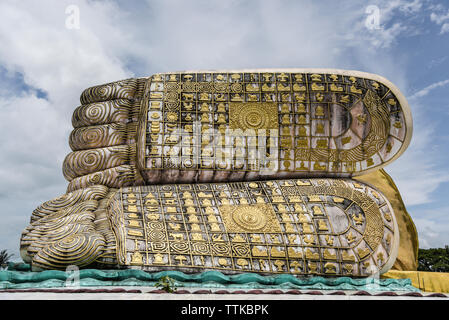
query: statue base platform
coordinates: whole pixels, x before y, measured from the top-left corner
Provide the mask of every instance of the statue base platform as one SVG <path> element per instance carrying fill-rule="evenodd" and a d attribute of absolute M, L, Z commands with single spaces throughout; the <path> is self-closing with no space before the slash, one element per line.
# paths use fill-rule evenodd
<path fill-rule="evenodd" d="M 346 277 L 328 278 L 317 276 L 302 277 L 289 274 L 284 274 L 265 276 L 254 273 L 244 273 L 233 275 L 226 275 L 218 271 L 209 271 L 192 274 L 188 274 L 178 271 L 147 272 L 135 269 L 113 270 L 82 269 L 78 271 L 69 271 L 49 270 L 38 272 L 25 271 L 27 265 L 17 265 L 0 272 L 0 289 L 29 289 L 62 288 L 122 287 L 156 287 L 157 282 L 163 277 L 167 276 L 173 280 L 172 287 L 178 289 L 185 288 L 211 290 L 215 291 L 224 289 L 229 290 L 239 289 L 248 290 L 315 290 L 348 291 L 387 292 L 420 292 L 419 288 L 413 287 L 411 279 L 379 279 L 372 277 L 357 279 Z"/>

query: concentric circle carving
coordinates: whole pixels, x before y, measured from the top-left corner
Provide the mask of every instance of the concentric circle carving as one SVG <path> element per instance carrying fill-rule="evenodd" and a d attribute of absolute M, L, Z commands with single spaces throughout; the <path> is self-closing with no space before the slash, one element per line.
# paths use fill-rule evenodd
<path fill-rule="evenodd" d="M 269 122 L 269 115 L 255 106 L 250 107 L 242 110 L 240 114 L 239 119 L 242 123 L 242 126 L 249 128 L 258 129 L 266 127 Z"/>
<path fill-rule="evenodd" d="M 225 205 L 219 206 L 219 210 L 222 216 L 227 232 L 241 232 L 245 233 L 258 232 L 281 232 L 281 228 L 271 205 L 267 204 L 260 204 L 242 205 L 242 204 L 237 207 L 232 205 Z"/>
<path fill-rule="evenodd" d="M 232 218 L 235 223 L 240 227 L 246 230 L 251 231 L 257 231 L 264 228 L 267 223 L 267 219 L 265 215 L 264 211 L 257 207 L 238 207 L 232 214 Z"/>
<path fill-rule="evenodd" d="M 246 103 L 244 104 L 237 103 L 233 104 L 230 104 L 230 129 L 239 129 L 243 130 L 250 129 L 256 130 L 261 129 L 271 129 L 278 128 L 278 116 L 277 105 L 270 103 L 264 103 L 250 104 Z"/>

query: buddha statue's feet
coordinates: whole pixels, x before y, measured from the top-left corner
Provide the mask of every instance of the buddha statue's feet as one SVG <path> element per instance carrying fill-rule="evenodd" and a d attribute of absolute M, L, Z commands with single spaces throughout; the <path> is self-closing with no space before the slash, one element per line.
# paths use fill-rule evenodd
<path fill-rule="evenodd" d="M 43 204 L 32 213 L 31 225 L 22 233 L 21 254 L 36 269 L 63 269 L 69 265 L 105 268 L 134 267 L 150 270 L 177 269 L 185 271 L 220 270 L 226 273 L 252 272 L 366 276 L 379 271 L 384 272 L 394 263 L 398 244 L 398 235 L 393 212 L 384 196 L 372 188 L 350 180 L 308 179 L 314 177 L 350 177 L 380 168 L 397 158 L 408 147 L 412 131 L 412 120 L 406 100 L 393 84 L 379 76 L 355 71 L 304 69 L 267 70 L 199 71 L 157 74 L 147 78 L 129 79 L 86 89 L 81 96 L 81 105 L 74 112 L 72 122 L 74 129 L 68 141 L 73 151 L 64 159 L 63 172 L 69 183 L 67 194 Z"/>
<path fill-rule="evenodd" d="M 65 158 L 63 172 L 70 182 L 68 192 L 99 183 L 114 188 L 126 186 L 160 183 L 177 183 L 243 181 L 271 179 L 283 177 L 350 177 L 381 168 L 398 157 L 407 147 L 411 138 L 412 122 L 409 107 L 404 97 L 394 85 L 380 76 L 355 71 L 299 69 L 271 70 L 199 71 L 157 74 L 147 78 L 130 79 L 91 88 L 84 91 L 81 97 L 82 105 L 75 110 L 72 123 L 75 128 L 70 137 L 70 146 L 74 151 Z"/>
<path fill-rule="evenodd" d="M 68 266 L 111 268 L 138 268 L 149 271 L 178 270 L 188 273 L 215 270 L 228 274 L 247 272 L 266 274 L 292 273 L 301 275 L 352 276 L 366 276 L 387 271 L 395 260 L 399 243 L 395 216 L 387 199 L 372 187 L 347 179 L 289 179 L 265 181 L 139 186 L 111 190 L 103 186 L 95 186 L 71 193 L 42 205 L 34 211 L 31 225 L 22 234 L 22 256 L 35 269 L 62 269 Z"/>

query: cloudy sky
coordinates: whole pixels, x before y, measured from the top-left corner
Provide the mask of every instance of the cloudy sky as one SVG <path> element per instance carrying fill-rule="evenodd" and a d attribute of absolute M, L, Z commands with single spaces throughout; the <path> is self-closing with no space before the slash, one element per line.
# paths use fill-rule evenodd
<path fill-rule="evenodd" d="M 414 120 L 414 135 L 409 149 L 387 169 L 397 184 L 418 230 L 421 248 L 441 247 L 449 243 L 449 205 L 445 200 L 449 190 L 449 125 L 449 3 L 443 0 L 293 1 L 228 0 L 182 1 L 153 0 L 145 1 L 63 1 L 59 0 L 17 1 L 1 0 L 0 6 L 0 249 L 9 249 L 19 261 L 19 240 L 22 229 L 28 224 L 32 210 L 41 203 L 64 193 L 67 185 L 62 175 L 62 161 L 69 151 L 68 139 L 71 129 L 71 114 L 78 105 L 80 92 L 89 86 L 136 76 L 147 76 L 157 72 L 203 69 L 309 67 L 351 69 L 380 74 L 395 83 L 406 96 L 411 106 Z"/>

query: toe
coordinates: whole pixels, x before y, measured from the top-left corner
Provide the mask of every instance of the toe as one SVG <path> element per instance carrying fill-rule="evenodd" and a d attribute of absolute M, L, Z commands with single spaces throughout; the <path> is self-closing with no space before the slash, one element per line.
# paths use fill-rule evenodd
<path fill-rule="evenodd" d="M 111 147 L 99 148 L 73 152 L 67 155 L 63 164 L 63 173 L 65 178 L 70 181 L 78 177 L 126 164 L 133 160 L 135 153 L 135 144 L 131 145 L 120 145 Z"/>
<path fill-rule="evenodd" d="M 83 91 L 81 95 L 80 100 L 82 104 L 86 104 L 96 102 L 105 101 L 113 99 L 133 99 L 138 91 L 139 87 L 139 83 L 137 79 L 129 79 L 101 85 L 91 87 Z"/>
<path fill-rule="evenodd" d="M 102 102 L 97 102 L 79 106 L 75 110 L 72 117 L 72 124 L 74 128 L 86 126 L 114 123 L 128 123 L 129 114 L 132 109 L 133 105 L 131 101 L 127 99 L 116 99 Z"/>

